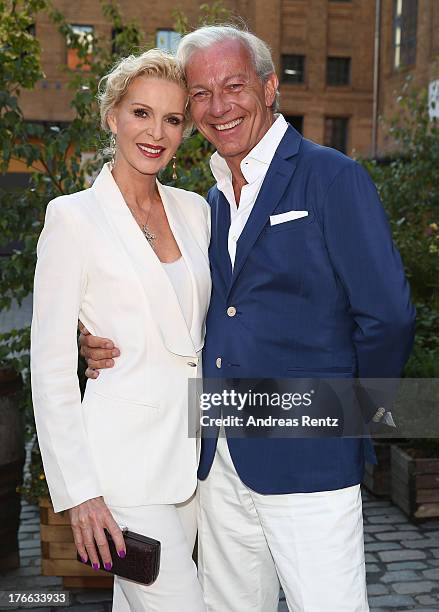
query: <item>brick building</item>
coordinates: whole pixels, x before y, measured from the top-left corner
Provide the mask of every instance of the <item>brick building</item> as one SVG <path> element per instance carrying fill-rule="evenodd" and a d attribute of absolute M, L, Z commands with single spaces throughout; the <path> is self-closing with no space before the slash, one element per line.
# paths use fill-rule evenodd
<path fill-rule="evenodd" d="M 376 96 L 377 101 L 376 108 L 377 114 L 390 119 L 395 113 L 395 101 L 408 75 L 412 77 L 413 84 L 418 87 L 427 87 L 439 79 L 439 0 L 381 0 L 380 4 L 379 37 L 379 78 Z M 374 153 L 384 156 L 395 147 L 384 126 L 377 121 L 376 126 L 376 145 Z M 439 98 L 437 105 L 439 111 Z"/>
<path fill-rule="evenodd" d="M 251 30 L 268 42 L 272 49 L 281 83 L 281 111 L 307 137 L 352 154 L 367 156 L 387 153 L 392 147 L 377 119 L 380 114 L 389 115 L 393 107 L 394 91 L 400 88 L 407 73 L 412 72 L 417 83 L 427 85 L 435 75 L 434 57 L 439 53 L 439 0 L 269 0 L 223 0 L 223 4 L 245 20 Z M 46 78 L 39 83 L 35 91 L 22 93 L 22 102 L 26 117 L 33 120 L 56 122 L 68 121 L 71 117 L 67 79 L 59 68 L 64 62 L 74 66 L 75 56 L 67 48 L 66 42 L 45 14 L 41 14 L 35 25 L 35 34 L 42 44 L 42 60 Z M 124 19 L 138 21 L 146 35 L 145 43 L 168 46 L 176 43 L 178 37 L 172 30 L 174 21 L 172 13 L 176 5 L 173 0 L 118 0 Z M 103 15 L 99 0 L 54 0 L 54 4 L 74 27 L 85 36 L 92 30 L 110 41 L 113 34 Z M 190 24 L 196 24 L 201 0 L 180 0 L 178 5 L 187 16 Z"/>
<path fill-rule="evenodd" d="M 236 15 L 244 18 L 251 30 L 268 42 L 273 51 L 281 82 L 281 110 L 300 131 L 316 141 L 337 147 L 349 153 L 354 149 L 362 155 L 370 154 L 372 119 L 374 0 L 269 0 L 224 0 L 224 4 Z M 35 33 L 42 45 L 42 60 L 46 77 L 33 92 L 24 92 L 22 100 L 25 114 L 29 119 L 56 122 L 69 120 L 71 116 L 66 78 L 59 69 L 61 64 L 75 61 L 74 55 L 68 52 L 66 42 L 45 14 L 41 14 L 35 25 Z M 168 0 L 150 0 L 144 3 L 133 0 L 119 0 L 124 19 L 137 19 L 149 40 L 166 44 L 175 40 L 172 34 L 174 1 Z M 102 14 L 99 2 L 55 0 L 54 4 L 85 37 L 92 28 L 98 35 L 111 39 L 111 29 Z M 188 17 L 190 23 L 196 24 L 200 0 L 182 0 L 178 5 Z"/>
<path fill-rule="evenodd" d="M 281 92 L 282 110 L 286 116 L 297 116 L 296 124 L 300 127 L 302 122 L 304 135 L 318 142 L 338 148 L 348 153 L 356 152 L 367 157 L 370 153 L 372 122 L 373 90 L 374 10 L 374 0 L 331 1 L 325 0 L 279 0 L 278 46 L 275 50 L 281 79 Z"/>

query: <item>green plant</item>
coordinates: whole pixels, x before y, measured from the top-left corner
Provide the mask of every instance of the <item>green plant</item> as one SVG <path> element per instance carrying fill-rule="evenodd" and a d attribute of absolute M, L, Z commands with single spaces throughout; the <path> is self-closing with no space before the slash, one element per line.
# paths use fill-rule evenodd
<path fill-rule="evenodd" d="M 27 502 L 33 504 L 38 504 L 39 498 L 49 496 L 49 492 L 43 466 L 40 450 L 38 444 L 36 437 L 31 450 L 31 459 L 28 473 L 23 484 L 18 489 Z"/>
<path fill-rule="evenodd" d="M 439 378 L 439 351 L 427 351 L 423 348 L 415 347 L 406 365 L 404 372 L 406 378 Z"/>
<path fill-rule="evenodd" d="M 406 376 L 426 377 L 439 375 L 439 126 L 437 120 L 429 118 L 427 89 L 417 90 L 408 78 L 397 101 L 399 113 L 388 123 L 388 129 L 397 146 L 397 152 L 387 165 L 374 162 L 364 162 L 376 184 L 389 217 L 395 242 L 402 256 L 417 311 L 417 325 L 414 351 L 406 369 Z"/>
<path fill-rule="evenodd" d="M 403 374 L 408 378 L 439 378 L 439 126 L 436 120 L 430 120 L 428 109 L 428 94 L 426 89 L 417 90 L 408 78 L 396 103 L 399 111 L 387 126 L 398 148 L 398 152 L 387 164 L 364 162 L 375 182 L 389 217 L 395 242 L 402 256 L 417 312 L 416 333 L 414 348 Z M 439 438 L 408 439 L 409 447 L 420 456 L 439 457 Z"/>

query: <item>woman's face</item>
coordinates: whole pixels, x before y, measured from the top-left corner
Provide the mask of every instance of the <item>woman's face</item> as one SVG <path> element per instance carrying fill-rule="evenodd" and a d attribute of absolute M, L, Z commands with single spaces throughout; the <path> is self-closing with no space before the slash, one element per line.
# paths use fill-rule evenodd
<path fill-rule="evenodd" d="M 184 115 L 187 97 L 187 92 L 175 83 L 163 79 L 146 76 L 139 76 L 132 82 L 123 98 L 108 114 L 107 118 L 109 126 L 116 138 L 116 147 L 115 166 L 134 169 L 143 174 L 156 175 L 172 158 L 181 142 L 184 128 Z"/>

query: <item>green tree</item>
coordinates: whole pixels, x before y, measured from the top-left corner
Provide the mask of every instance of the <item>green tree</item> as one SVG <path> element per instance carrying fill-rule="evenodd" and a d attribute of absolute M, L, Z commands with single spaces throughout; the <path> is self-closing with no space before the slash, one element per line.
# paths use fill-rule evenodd
<path fill-rule="evenodd" d="M 397 153 L 388 164 L 365 163 L 377 186 L 390 219 L 394 239 L 402 256 L 417 310 L 417 322 L 415 348 L 406 370 L 406 376 L 432 377 L 439 376 L 439 126 L 436 119 L 431 119 L 429 115 L 427 89 L 416 89 L 408 78 L 397 101 L 398 111 L 388 125 L 389 133 L 396 143 Z"/>
<path fill-rule="evenodd" d="M 385 125 L 396 146 L 396 151 L 388 163 L 380 164 L 374 161 L 364 162 L 376 184 L 390 220 L 393 237 L 402 257 L 417 312 L 415 344 L 412 354 L 405 368 L 404 375 L 408 378 L 439 378 L 439 125 L 436 119 L 430 119 L 427 90 L 415 88 L 408 77 L 397 100 L 397 111 L 394 117 Z M 439 457 L 439 438 L 405 440 L 424 457 Z"/>

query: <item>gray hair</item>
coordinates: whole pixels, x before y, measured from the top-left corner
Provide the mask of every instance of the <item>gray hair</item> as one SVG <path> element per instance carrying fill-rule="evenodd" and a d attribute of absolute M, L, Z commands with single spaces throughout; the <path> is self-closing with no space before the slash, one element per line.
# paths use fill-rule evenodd
<path fill-rule="evenodd" d="M 223 25 L 203 26 L 185 35 L 179 44 L 176 55 L 179 62 L 185 71 L 191 56 L 195 51 L 208 48 L 215 44 L 229 40 L 236 40 L 243 44 L 248 51 L 252 59 L 256 74 L 263 83 L 267 81 L 270 75 L 276 72 L 270 49 L 268 45 L 262 40 L 247 30 L 243 30 L 233 25 Z M 273 112 L 277 112 L 279 108 L 279 91 L 277 91 L 275 100 L 272 106 Z"/>

